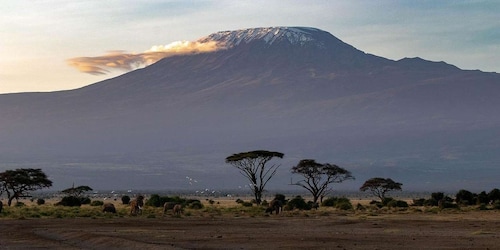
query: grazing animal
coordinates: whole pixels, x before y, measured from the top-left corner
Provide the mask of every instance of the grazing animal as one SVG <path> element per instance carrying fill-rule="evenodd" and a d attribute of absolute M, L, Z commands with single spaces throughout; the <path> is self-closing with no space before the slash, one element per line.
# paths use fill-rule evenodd
<path fill-rule="evenodd" d="M 173 209 L 176 204 L 175 202 L 165 202 L 163 208 L 163 214 L 166 214 L 168 210 Z"/>
<path fill-rule="evenodd" d="M 138 196 L 137 198 L 130 202 L 131 209 L 130 214 L 131 215 L 137 215 L 142 214 L 142 208 L 144 204 L 143 202 L 144 198 L 143 196 Z"/>
<path fill-rule="evenodd" d="M 109 203 L 107 203 L 103 205 L 103 212 L 106 213 L 116 213 L 116 209 L 114 205 L 115 204 Z"/>
<path fill-rule="evenodd" d="M 178 204 L 176 204 L 173 208 L 173 214 L 176 216 L 180 216 L 182 212 L 182 205 Z"/>
<path fill-rule="evenodd" d="M 311 207 L 312 209 L 316 209 L 316 211 L 319 207 L 319 203 L 315 202 L 317 203 L 313 203 Z"/>
<path fill-rule="evenodd" d="M 275 211 L 277 215 L 282 211 L 283 205 L 282 201 L 274 199 L 269 203 L 268 209 L 267 207 L 266 212 L 272 214 L 274 210 Z"/>

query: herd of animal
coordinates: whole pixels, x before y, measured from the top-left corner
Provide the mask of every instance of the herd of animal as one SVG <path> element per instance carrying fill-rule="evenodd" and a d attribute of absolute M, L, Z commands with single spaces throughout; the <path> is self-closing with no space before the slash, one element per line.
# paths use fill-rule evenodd
<path fill-rule="evenodd" d="M 130 202 L 130 215 L 134 216 L 142 214 L 142 211 L 144 203 L 144 196 L 139 196 Z M 172 210 L 174 216 L 180 216 L 183 211 L 182 205 L 174 202 L 165 202 L 163 208 L 163 214 L 165 215 L 170 210 Z M 265 212 L 272 214 L 274 211 L 276 215 L 282 212 L 283 208 L 283 201 L 275 199 L 269 203 L 268 207 Z M 108 213 L 116 213 L 116 209 L 113 203 L 107 203 L 103 205 L 103 212 Z"/>
<path fill-rule="evenodd" d="M 142 214 L 142 210 L 144 205 L 144 196 L 140 195 L 135 199 L 130 202 L 130 215 L 134 216 Z M 174 216 L 180 216 L 183 211 L 182 205 L 174 202 L 165 202 L 163 209 L 164 216 L 170 210 L 172 210 Z M 267 213 L 273 214 L 274 211 L 276 215 L 282 212 L 283 206 L 283 202 L 279 200 L 275 199 L 269 203 L 268 209 L 267 207 L 266 212 Z M 103 213 L 116 213 L 116 209 L 113 203 L 107 203 L 103 205 Z M 0 200 L 0 212 L 2 211 L 3 205 Z"/>
<path fill-rule="evenodd" d="M 142 214 L 142 210 L 144 205 L 144 196 L 138 196 L 137 198 L 133 200 L 129 203 L 130 207 L 130 215 L 134 216 Z M 178 216 L 180 216 L 183 210 L 181 204 L 179 204 L 171 202 L 166 202 L 164 205 L 163 213 L 166 214 L 168 210 L 172 210 L 173 211 L 173 215 Z M 103 205 L 103 212 L 108 213 L 116 213 L 116 209 L 113 203 L 107 203 Z"/>

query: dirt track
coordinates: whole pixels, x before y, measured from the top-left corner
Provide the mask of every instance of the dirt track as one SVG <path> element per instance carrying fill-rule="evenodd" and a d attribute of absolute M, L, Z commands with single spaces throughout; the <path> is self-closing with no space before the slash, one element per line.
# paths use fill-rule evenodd
<path fill-rule="evenodd" d="M 265 217 L 190 217 L 174 218 L 170 217 L 158 218 L 104 218 L 96 219 L 88 218 L 66 219 L 26 219 L 22 220 L 6 219 L 0 220 L 0 249 L 139 249 L 296 249 L 300 248 L 313 249 L 490 249 L 497 249 L 500 245 L 500 214 L 497 210 L 486 212 L 472 212 L 465 214 L 394 214 L 374 216 L 334 215 L 311 217 L 300 216 L 296 217 L 277 216 Z"/>

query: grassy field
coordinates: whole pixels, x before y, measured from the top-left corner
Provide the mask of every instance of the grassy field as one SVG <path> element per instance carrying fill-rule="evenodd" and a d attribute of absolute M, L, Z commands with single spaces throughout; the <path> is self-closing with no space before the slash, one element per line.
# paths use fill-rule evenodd
<path fill-rule="evenodd" d="M 142 215 L 134 216 L 129 215 L 129 207 L 118 201 L 112 201 L 117 209 L 117 214 L 103 213 L 101 206 L 62 207 L 54 205 L 58 200 L 47 200 L 46 204 L 40 205 L 30 201 L 24 201 L 24 206 L 5 207 L 0 216 L 0 249 L 179 249 L 367 249 L 497 249 L 500 244 L 500 210 L 476 206 L 447 209 L 435 207 L 380 208 L 369 204 L 371 200 L 351 200 L 354 209 L 344 210 L 331 207 L 323 207 L 311 210 L 286 210 L 279 215 L 270 215 L 265 213 L 265 207 L 253 205 L 247 206 L 236 203 L 234 199 L 202 199 L 204 207 L 200 209 L 185 208 L 183 214 L 176 216 L 170 211 L 163 215 L 163 208 L 145 206 Z"/>

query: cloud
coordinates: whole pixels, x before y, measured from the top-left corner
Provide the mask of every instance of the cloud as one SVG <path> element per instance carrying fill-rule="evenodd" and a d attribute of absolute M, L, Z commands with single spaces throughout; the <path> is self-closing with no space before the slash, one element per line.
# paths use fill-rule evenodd
<path fill-rule="evenodd" d="M 84 73 L 95 75 L 101 75 L 109 73 L 112 70 L 117 70 L 130 71 L 134 69 L 152 64 L 163 58 L 178 55 L 212 52 L 223 48 L 213 41 L 203 42 L 178 41 L 165 45 L 157 45 L 142 53 L 128 53 L 124 51 L 112 51 L 102 56 L 90 57 L 78 57 L 67 59 L 67 64 L 73 67 Z"/>

